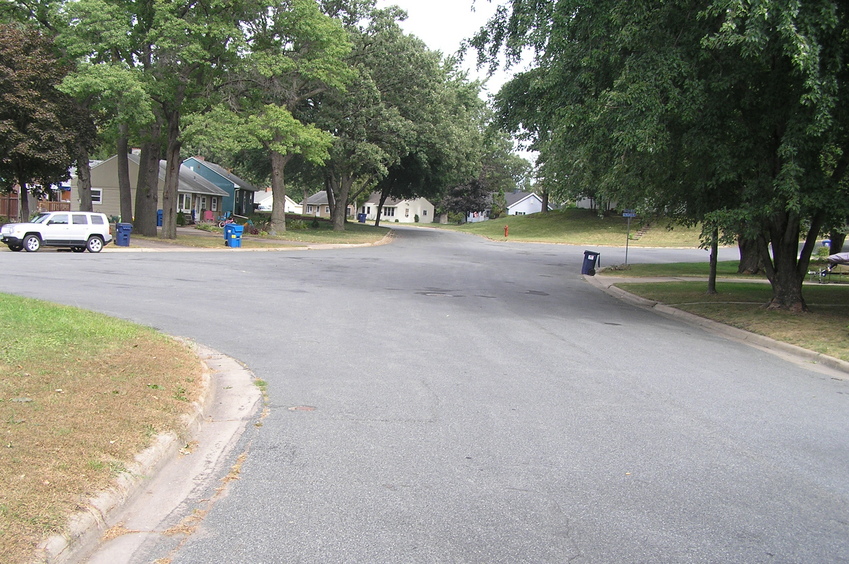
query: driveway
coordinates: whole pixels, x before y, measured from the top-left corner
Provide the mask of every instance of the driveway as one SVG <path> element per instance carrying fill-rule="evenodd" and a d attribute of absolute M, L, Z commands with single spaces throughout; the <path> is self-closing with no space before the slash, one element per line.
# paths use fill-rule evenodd
<path fill-rule="evenodd" d="M 56 253 L 0 253 L 0 290 L 93 309 L 196 340 L 242 361 L 268 385 L 268 413 L 251 427 L 217 477 L 225 475 L 238 454 L 247 453 L 239 473 L 193 535 L 150 542 L 131 561 L 146 562 L 168 557 L 175 563 L 238 562 L 834 562 L 849 559 L 849 382 L 620 302 L 586 283 L 580 275 L 584 248 L 492 242 L 457 233 L 401 228 L 393 244 L 368 248 L 286 252 Z M 629 262 L 707 260 L 705 251 L 630 249 Z M 166 527 L 203 506 L 220 482 L 200 484 Z M 622 261 L 623 250 L 602 249 L 602 265 Z"/>

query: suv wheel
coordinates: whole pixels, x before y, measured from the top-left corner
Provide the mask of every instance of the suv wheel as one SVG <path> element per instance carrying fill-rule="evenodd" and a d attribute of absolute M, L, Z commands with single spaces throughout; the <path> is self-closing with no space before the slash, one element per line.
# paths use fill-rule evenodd
<path fill-rule="evenodd" d="M 8 247 L 11 251 L 18 252 L 22 250 L 24 245 L 20 244 L 9 244 Z"/>
<path fill-rule="evenodd" d="M 101 251 L 104 245 L 102 239 L 98 236 L 92 236 L 88 239 L 86 247 L 90 253 L 97 253 Z"/>
<path fill-rule="evenodd" d="M 40 238 L 36 235 L 27 235 L 24 239 L 23 244 L 23 248 L 28 252 L 37 252 L 41 246 L 41 242 Z"/>
<path fill-rule="evenodd" d="M 77 253 L 84 252 L 86 248 L 87 247 L 79 246 L 73 246 L 75 247 L 71 247 L 71 249 L 72 251 Z"/>

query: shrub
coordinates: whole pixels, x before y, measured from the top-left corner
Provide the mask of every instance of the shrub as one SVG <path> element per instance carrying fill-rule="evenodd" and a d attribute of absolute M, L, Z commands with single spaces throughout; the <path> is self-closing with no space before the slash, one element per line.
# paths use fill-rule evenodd
<path fill-rule="evenodd" d="M 185 213 L 181 211 L 177 213 L 176 224 L 181 227 L 186 225 L 186 220 Z"/>

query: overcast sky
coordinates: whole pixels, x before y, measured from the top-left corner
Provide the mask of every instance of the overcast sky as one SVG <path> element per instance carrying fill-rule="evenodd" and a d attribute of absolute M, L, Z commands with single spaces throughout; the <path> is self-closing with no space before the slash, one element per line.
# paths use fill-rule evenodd
<path fill-rule="evenodd" d="M 404 31 L 420 38 L 433 50 L 438 50 L 447 55 L 455 53 L 464 39 L 471 38 L 479 28 L 483 26 L 494 13 L 497 6 L 501 0 L 491 2 L 485 0 L 403 0 L 378 0 L 377 5 L 382 8 L 395 4 L 407 12 L 409 18 L 400 24 Z M 475 70 L 476 53 L 470 51 L 464 61 L 464 68 L 470 71 L 470 78 L 485 78 L 486 69 L 479 71 Z M 494 94 L 509 77 L 499 70 L 487 83 L 487 91 Z"/>
<path fill-rule="evenodd" d="M 495 12 L 496 7 L 505 0 L 476 0 L 473 4 L 472 0 L 377 0 L 378 7 L 399 6 L 408 13 L 408 19 L 400 24 L 404 31 L 420 38 L 433 50 L 438 50 L 446 54 L 453 54 L 458 50 L 463 40 L 471 38 L 479 28 L 483 26 Z M 485 83 L 485 93 L 494 94 L 509 79 L 513 72 L 500 69 Z M 465 57 L 463 67 L 468 70 L 470 79 L 486 79 L 486 69 L 479 70 L 475 69 L 476 53 L 470 52 Z M 531 162 L 535 160 L 535 153 L 517 151 L 520 155 Z"/>

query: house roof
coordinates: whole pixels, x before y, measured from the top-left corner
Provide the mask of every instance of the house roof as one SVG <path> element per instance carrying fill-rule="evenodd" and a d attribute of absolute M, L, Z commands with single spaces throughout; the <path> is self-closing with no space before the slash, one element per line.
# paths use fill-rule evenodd
<path fill-rule="evenodd" d="M 201 157 L 192 157 L 191 159 L 219 175 L 231 182 L 236 186 L 242 189 L 256 192 L 261 189 L 233 174 L 223 167 L 215 163 L 206 160 Z"/>
<path fill-rule="evenodd" d="M 378 192 L 372 192 L 367 200 L 364 204 L 378 205 L 380 201 L 381 194 Z M 383 207 L 394 207 L 405 200 L 400 200 L 392 197 L 387 197 Z"/>
<path fill-rule="evenodd" d="M 322 190 L 306 198 L 305 204 L 314 205 L 328 205 L 328 199 L 326 191 Z"/>
<path fill-rule="evenodd" d="M 526 199 L 533 197 L 542 200 L 535 193 L 527 192 L 515 191 L 517 192 L 511 192 L 505 193 L 505 200 L 508 207 L 512 206 Z"/>
<path fill-rule="evenodd" d="M 178 192 L 217 196 L 228 196 L 227 192 L 202 177 L 184 165 L 181 165 L 179 177 L 179 181 Z M 166 173 L 166 160 L 160 160 L 158 179 L 164 181 Z M 139 155 L 129 154 L 128 159 L 139 167 L 140 159 Z"/>
<path fill-rule="evenodd" d="M 397 199 L 392 197 L 388 197 L 384 203 L 384 207 L 396 207 L 400 204 L 407 201 L 411 202 L 420 198 L 404 199 Z M 375 205 L 375 206 L 379 204 L 381 194 L 378 192 L 372 192 L 367 200 L 365 204 Z"/>
<path fill-rule="evenodd" d="M 268 200 L 273 200 L 273 194 L 271 191 L 261 190 L 254 195 L 254 204 L 260 204 Z M 294 205 L 300 205 L 296 202 L 287 194 L 286 197 L 286 201 Z"/>

